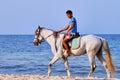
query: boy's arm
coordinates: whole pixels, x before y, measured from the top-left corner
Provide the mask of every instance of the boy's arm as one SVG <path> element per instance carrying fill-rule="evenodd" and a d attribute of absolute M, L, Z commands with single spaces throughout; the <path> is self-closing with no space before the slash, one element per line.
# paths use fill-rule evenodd
<path fill-rule="evenodd" d="M 68 35 L 69 32 L 74 26 L 75 25 L 73 21 L 72 24 L 67 30 L 66 34 Z"/>
<path fill-rule="evenodd" d="M 69 25 L 67 25 L 64 29 L 56 31 L 58 32 L 62 32 L 69 29 Z"/>

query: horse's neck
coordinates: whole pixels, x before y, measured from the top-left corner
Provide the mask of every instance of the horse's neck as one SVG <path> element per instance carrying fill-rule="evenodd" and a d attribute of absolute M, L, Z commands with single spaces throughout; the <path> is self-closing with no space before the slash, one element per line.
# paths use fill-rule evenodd
<path fill-rule="evenodd" d="M 47 32 L 46 30 L 44 34 L 46 34 L 44 36 L 46 37 L 50 35 L 51 35 L 52 36 L 48 37 L 46 40 L 51 47 L 52 51 L 54 54 L 57 53 L 58 48 L 57 43 L 60 43 L 62 40 L 64 36 L 64 34 L 59 34 L 59 32 L 57 36 L 55 36 L 54 33 L 54 31 L 47 30 Z M 54 35 L 52 35 L 50 34 L 52 34 Z"/>
<path fill-rule="evenodd" d="M 46 38 L 47 43 L 50 45 L 53 53 L 56 53 L 56 49 L 55 49 L 55 38 L 54 35 L 51 34 L 54 34 L 54 31 L 51 31 L 51 30 L 46 30 L 45 28 L 44 31 L 42 31 L 42 35 L 44 38 Z M 51 35 L 50 37 L 49 35 Z M 49 37 L 48 36 L 49 36 Z"/>
<path fill-rule="evenodd" d="M 46 41 L 51 45 L 51 43 L 53 42 L 54 36 L 52 35 L 54 32 L 50 30 L 45 29 L 42 31 L 42 35 L 44 38 L 46 38 Z M 49 35 L 51 35 L 50 37 Z M 48 36 L 49 36 L 49 37 Z"/>
<path fill-rule="evenodd" d="M 58 37 L 57 38 L 52 35 L 52 36 L 47 39 L 47 41 L 51 47 L 52 51 L 54 54 L 58 52 L 58 49 L 60 45 L 58 45 L 58 43 L 61 44 L 62 40 L 63 40 L 64 34 L 58 34 Z"/>

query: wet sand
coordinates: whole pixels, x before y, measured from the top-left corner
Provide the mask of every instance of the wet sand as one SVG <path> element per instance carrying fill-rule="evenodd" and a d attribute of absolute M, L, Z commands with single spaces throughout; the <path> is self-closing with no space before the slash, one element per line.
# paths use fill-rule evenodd
<path fill-rule="evenodd" d="M 0 80 L 120 80 L 120 79 L 110 78 L 109 79 L 105 78 L 88 78 L 74 77 L 60 76 L 50 76 L 52 77 L 38 75 L 24 75 L 10 74 L 0 74 Z"/>

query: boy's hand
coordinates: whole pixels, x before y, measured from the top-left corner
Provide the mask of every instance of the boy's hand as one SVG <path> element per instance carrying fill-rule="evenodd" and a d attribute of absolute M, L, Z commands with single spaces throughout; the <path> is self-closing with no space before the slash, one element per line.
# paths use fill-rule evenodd
<path fill-rule="evenodd" d="M 67 30 L 66 35 L 69 35 L 69 32 Z"/>
<path fill-rule="evenodd" d="M 55 32 L 61 33 L 60 32 L 66 31 L 69 27 L 69 25 L 68 25 L 63 29 Z"/>
<path fill-rule="evenodd" d="M 62 31 L 56 31 L 54 32 L 60 33 Z"/>

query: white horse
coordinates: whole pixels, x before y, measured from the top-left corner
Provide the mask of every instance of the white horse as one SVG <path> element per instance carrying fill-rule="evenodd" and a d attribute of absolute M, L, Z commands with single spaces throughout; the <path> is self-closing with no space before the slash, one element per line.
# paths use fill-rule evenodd
<path fill-rule="evenodd" d="M 107 77 L 111 77 L 110 71 L 111 73 L 112 71 L 113 76 L 115 74 L 115 70 L 114 65 L 113 65 L 111 56 L 109 48 L 107 41 L 103 38 L 92 35 L 89 35 L 81 37 L 80 42 L 80 46 L 79 48 L 75 50 L 71 50 L 71 52 L 72 52 L 74 56 L 78 56 L 86 54 L 88 55 L 89 60 L 91 68 L 90 72 L 89 73 L 88 77 L 92 77 L 92 75 L 96 67 L 95 58 L 96 57 L 100 60 L 104 67 L 106 71 L 107 75 Z M 49 62 L 48 67 L 48 76 L 52 75 L 51 74 L 51 68 L 54 63 L 60 59 L 63 58 L 65 67 L 66 67 L 66 71 L 68 76 L 72 75 L 70 73 L 68 62 L 68 61 L 67 57 L 65 57 L 67 53 L 66 54 L 66 50 L 61 46 L 61 43 L 64 37 L 64 34 L 56 33 L 55 31 L 44 28 L 38 27 L 36 31 L 35 30 L 35 35 L 34 44 L 37 45 L 43 41 L 44 40 L 46 40 L 51 47 L 51 49 L 54 55 L 53 59 Z M 103 47 L 106 54 L 106 62 L 102 55 L 102 49 Z"/>

